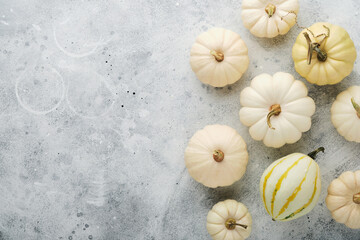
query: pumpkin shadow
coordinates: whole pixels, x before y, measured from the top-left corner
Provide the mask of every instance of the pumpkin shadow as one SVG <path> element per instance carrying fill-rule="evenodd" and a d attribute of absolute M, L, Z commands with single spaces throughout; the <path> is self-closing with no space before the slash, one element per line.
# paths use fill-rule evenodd
<path fill-rule="evenodd" d="M 256 42 L 260 45 L 265 49 L 272 49 L 283 48 L 289 46 L 293 47 L 292 46 L 295 42 L 296 39 L 298 35 L 301 31 L 301 29 L 297 29 L 296 27 L 292 27 L 289 32 L 284 35 L 279 35 L 273 38 L 260 38 L 255 36 L 251 34 L 249 38 L 250 41 L 255 42 Z"/>
<path fill-rule="evenodd" d="M 252 75 L 250 71 L 248 70 L 247 70 L 238 81 L 230 85 L 228 85 L 224 87 L 211 87 L 213 86 L 203 84 L 203 88 L 207 88 L 207 92 L 216 94 L 216 95 L 221 97 L 226 96 L 239 95 L 241 90 L 248 86 L 252 78 Z"/>

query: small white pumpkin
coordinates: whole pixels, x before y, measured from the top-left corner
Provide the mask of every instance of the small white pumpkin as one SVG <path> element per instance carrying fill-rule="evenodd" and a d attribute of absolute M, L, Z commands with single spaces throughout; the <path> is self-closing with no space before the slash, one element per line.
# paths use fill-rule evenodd
<path fill-rule="evenodd" d="M 249 29 L 252 34 L 258 37 L 272 38 L 277 36 L 286 34 L 296 22 L 296 14 L 298 13 L 299 7 L 298 0 L 244 0 L 242 3 L 242 20 L 246 28 Z"/>
<path fill-rule="evenodd" d="M 324 151 L 323 147 L 307 155 L 300 153 L 294 153 L 284 157 L 274 162 L 266 169 L 261 178 L 260 185 L 260 193 L 266 210 L 274 221 L 287 221 L 295 219 L 304 215 L 311 211 L 315 206 L 318 201 L 321 190 L 321 183 L 319 166 L 313 159 L 319 151 Z"/>
<path fill-rule="evenodd" d="M 234 200 L 226 200 L 216 204 L 209 212 L 207 216 L 207 225 L 206 225 L 208 232 L 214 240 L 241 240 L 245 239 L 249 237 L 252 229 L 252 219 L 251 215 L 245 205 Z"/>
<path fill-rule="evenodd" d="M 331 212 L 332 216 L 337 222 L 345 224 L 348 227 L 354 229 L 360 229 L 360 170 L 354 172 L 347 171 L 341 174 L 339 178 L 332 181 L 328 188 L 328 195 L 326 198 L 326 204 L 328 208 Z"/>
<path fill-rule="evenodd" d="M 359 107 L 360 101 L 360 86 L 353 86 L 340 93 L 333 104 L 331 110 L 331 119 L 333 124 L 341 136 L 343 136 L 346 140 L 350 141 L 354 141 L 360 143 L 360 105 Z"/>
<path fill-rule="evenodd" d="M 215 188 L 219 186 L 229 186 L 242 177 L 246 170 L 248 159 L 248 154 L 246 144 L 241 136 L 233 128 L 223 125 L 208 125 L 203 129 L 196 132 L 192 138 L 191 138 L 185 151 L 185 163 L 189 173 L 194 179 L 208 187 Z"/>
<path fill-rule="evenodd" d="M 248 67 L 249 63 L 248 50 L 246 45 L 239 35 L 229 30 L 221 28 L 214 28 L 201 34 L 197 38 L 191 49 L 190 64 L 198 79 L 204 83 L 216 87 L 222 87 L 235 82 L 239 80 Z"/>
<path fill-rule="evenodd" d="M 310 27 L 303 30 L 298 36 L 292 50 L 292 57 L 294 61 L 296 71 L 309 82 L 319 85 L 334 84 L 338 83 L 351 73 L 356 59 L 357 54 L 354 44 L 346 30 L 339 26 L 324 22 L 320 22 L 314 24 Z"/>
<path fill-rule="evenodd" d="M 279 72 L 272 76 L 268 74 L 262 74 L 255 77 L 251 82 L 251 86 L 244 89 L 240 95 L 240 100 L 242 107 L 240 110 L 240 121 L 246 126 L 250 127 L 249 131 L 252 138 L 259 141 L 262 140 L 266 146 L 278 148 L 287 143 L 294 143 L 300 139 L 302 134 L 310 129 L 311 125 L 311 117 L 315 111 L 315 104 L 312 98 L 307 96 L 308 90 L 304 83 L 295 79 L 291 74 Z"/>

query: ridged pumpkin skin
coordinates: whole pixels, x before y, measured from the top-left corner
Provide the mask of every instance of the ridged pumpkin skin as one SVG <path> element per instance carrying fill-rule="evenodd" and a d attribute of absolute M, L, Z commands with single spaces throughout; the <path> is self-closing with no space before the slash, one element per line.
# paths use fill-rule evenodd
<path fill-rule="evenodd" d="M 304 215 L 311 211 L 315 206 L 319 198 L 321 190 L 321 182 L 319 166 L 313 159 L 306 155 L 301 153 L 293 153 L 274 162 L 266 169 L 262 176 L 260 183 L 260 193 L 266 210 L 273 219 L 277 221 L 287 221 L 295 219 Z"/>
<path fill-rule="evenodd" d="M 354 229 L 360 229 L 360 170 L 353 172 L 348 171 L 341 174 L 340 177 L 332 181 L 328 188 L 328 195 L 326 198 L 326 204 L 328 208 L 331 212 L 332 216 L 337 222 L 345 224 L 348 227 Z M 355 195 L 357 197 L 355 200 Z"/>
<path fill-rule="evenodd" d="M 292 50 L 292 55 L 294 62 L 296 71 L 309 82 L 314 84 L 321 85 L 334 84 L 338 83 L 351 73 L 357 56 L 356 50 L 354 44 L 346 30 L 339 26 L 324 22 L 319 22 L 308 28 L 313 32 L 315 36 L 328 32 L 323 26 L 324 25 L 330 29 L 330 35 L 324 40 L 319 48 L 327 53 L 327 59 L 323 62 L 319 61 L 317 57 L 317 53 L 313 52 L 310 66 L 307 61 L 308 51 L 308 44 L 303 34 L 305 32 L 307 32 L 313 42 L 320 42 L 325 36 L 320 36 L 315 39 L 307 29 L 303 30 L 298 36 Z"/>
<path fill-rule="evenodd" d="M 191 54 L 190 61 L 191 67 L 200 81 L 215 87 L 222 87 L 234 83 L 239 80 L 247 69 L 249 64 L 248 49 L 245 43 L 238 34 L 229 30 L 221 28 L 214 28 L 201 34 L 196 38 L 196 42 L 192 45 L 190 56 Z M 223 60 L 219 62 L 211 53 L 213 51 L 223 54 Z"/>
<path fill-rule="evenodd" d="M 252 219 L 251 215 L 245 205 L 241 203 L 234 200 L 225 200 L 214 205 L 207 215 L 207 222 L 206 227 L 213 240 L 243 240 L 249 237 L 252 229 Z M 234 219 L 237 223 L 242 224 L 247 226 L 246 230 L 244 227 L 237 226 L 231 230 L 227 228 L 225 224 L 228 219 Z"/>
<path fill-rule="evenodd" d="M 297 14 L 299 10 L 298 0 L 242 0 L 242 20 L 246 28 L 249 29 L 252 34 L 258 37 L 262 37 L 271 38 L 275 37 L 279 35 L 284 35 L 294 26 L 296 17 L 295 13 Z M 274 14 L 270 14 L 268 8 L 269 6 L 273 7 Z"/>
<path fill-rule="evenodd" d="M 237 132 L 236 130 L 225 125 L 208 125 L 203 129 L 196 132 L 192 138 L 191 138 L 185 151 L 185 163 L 189 173 L 194 179 L 208 187 L 215 188 L 221 186 L 229 186 L 242 177 L 245 172 L 248 161 L 248 154 L 246 144 L 241 136 Z M 221 150 L 224 154 L 224 159 L 220 162 L 215 161 L 213 155 L 215 150 Z"/>
<path fill-rule="evenodd" d="M 309 131 L 311 124 L 311 117 L 315 111 L 315 103 L 312 98 L 307 96 L 308 90 L 304 83 L 296 79 L 289 73 L 278 72 L 272 76 L 268 74 L 260 74 L 253 79 L 250 86 L 243 89 L 240 95 L 240 102 L 242 106 L 239 112 L 240 122 L 249 128 L 249 132 L 252 138 L 258 141 L 263 141 L 266 146 L 277 148 L 281 147 L 285 144 L 289 144 L 297 142 L 301 137 L 303 132 Z M 281 108 L 281 113 L 271 117 L 270 121 L 274 129 L 268 127 L 267 116 L 274 105 L 279 105 Z"/>
<path fill-rule="evenodd" d="M 352 86 L 338 95 L 332 106 L 331 111 L 331 119 L 334 126 L 337 130 L 339 134 L 349 141 L 352 141 L 360 143 L 360 115 L 358 116 L 356 111 L 351 101 L 352 97 L 356 103 L 360 105 L 360 86 Z"/>

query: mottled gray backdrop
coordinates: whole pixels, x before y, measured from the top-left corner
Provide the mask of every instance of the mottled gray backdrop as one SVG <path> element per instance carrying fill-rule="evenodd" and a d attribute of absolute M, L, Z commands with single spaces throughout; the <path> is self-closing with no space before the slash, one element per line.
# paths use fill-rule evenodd
<path fill-rule="evenodd" d="M 218 201 L 233 198 L 246 204 L 253 217 L 253 230 L 250 239 L 360 239 L 360 230 L 351 230 L 333 220 L 325 205 L 326 189 L 330 181 L 346 170 L 360 169 L 360 144 L 347 142 L 337 133 L 330 121 L 330 107 L 337 94 L 352 85 L 360 83 L 358 60 L 352 74 L 337 86 L 319 87 L 309 84 L 295 72 L 291 55 L 291 48 L 300 29 L 295 27 L 286 35 L 271 39 L 260 39 L 253 36 L 243 26 L 241 19 L 241 0 L 122 0 L 96 1 L 0 0 L 0 240 L 54 239 L 187 240 L 209 239 L 205 226 L 207 212 Z M 238 117 L 240 92 L 257 75 L 264 72 L 272 74 L 278 71 L 288 72 L 305 82 L 317 106 L 312 127 L 298 143 L 277 149 L 271 149 L 251 139 L 247 128 L 241 125 Z M 313 211 L 305 217 L 286 223 L 275 222 L 266 214 L 259 195 L 258 185 L 262 172 L 275 159 L 296 151 L 305 153 L 323 145 L 327 151 L 317 159 L 321 169 L 323 186 L 319 203 Z M 247 172 L 241 180 L 229 188 L 209 189 L 191 179 L 184 166 L 183 153 L 188 141 L 195 131 L 213 123 L 226 124 L 238 130 L 248 144 L 250 158 Z M 197 35 L 214 26 L 228 28 L 240 34 L 249 48 L 250 66 L 241 81 L 229 87 L 217 89 L 203 85 L 195 76 L 189 65 L 189 50 Z M 299 23 L 306 27 L 318 21 L 325 21 L 345 27 L 359 50 L 360 34 L 358 23 L 360 4 L 357 0 L 331 1 L 300 1 Z"/>

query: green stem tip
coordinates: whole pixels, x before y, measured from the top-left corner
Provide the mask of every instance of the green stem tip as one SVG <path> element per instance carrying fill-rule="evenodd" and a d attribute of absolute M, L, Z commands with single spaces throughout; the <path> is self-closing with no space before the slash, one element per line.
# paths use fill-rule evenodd
<path fill-rule="evenodd" d="M 313 159 L 315 159 L 317 154 L 320 152 L 323 152 L 323 154 L 325 150 L 324 147 L 321 147 L 309 153 L 308 156 L 312 158 Z"/>

